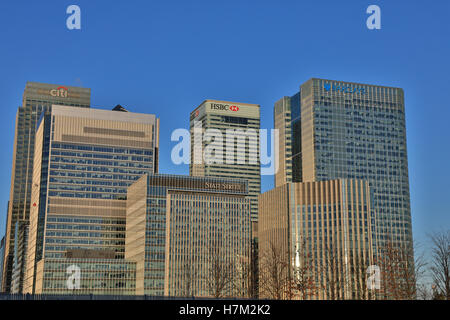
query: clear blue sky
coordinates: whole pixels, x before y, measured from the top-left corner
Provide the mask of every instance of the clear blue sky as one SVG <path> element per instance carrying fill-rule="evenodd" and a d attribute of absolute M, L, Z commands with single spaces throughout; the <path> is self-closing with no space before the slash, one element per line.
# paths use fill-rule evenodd
<path fill-rule="evenodd" d="M 272 104 L 282 96 L 296 93 L 300 84 L 312 77 L 316 77 L 400 87 L 405 89 L 409 163 L 414 237 L 421 240 L 427 232 L 450 227 L 450 136 L 449 132 L 450 104 L 450 0 L 418 1 L 335 0 L 281 1 L 232 0 L 224 1 L 132 1 L 71 0 L 39 1 L 0 1 L 0 90 L 2 151 L 0 157 L 0 231 L 5 228 L 7 202 L 9 198 L 15 115 L 21 100 L 26 81 L 33 81 L 91 87 L 93 107 L 108 108 L 121 104 L 131 111 L 157 114 L 161 120 L 160 172 L 188 174 L 187 166 L 176 167 L 170 163 L 171 140 L 170 135 L 175 128 L 188 128 L 189 112 L 206 98 L 220 99 L 261 104 L 262 128 L 272 128 Z M 70 32 L 66 27 L 66 7 L 74 3 L 81 7 L 82 30 Z M 382 29 L 373 31 L 366 29 L 366 8 L 371 4 L 380 5 Z M 263 177 L 263 192 L 272 188 L 272 177 Z"/>

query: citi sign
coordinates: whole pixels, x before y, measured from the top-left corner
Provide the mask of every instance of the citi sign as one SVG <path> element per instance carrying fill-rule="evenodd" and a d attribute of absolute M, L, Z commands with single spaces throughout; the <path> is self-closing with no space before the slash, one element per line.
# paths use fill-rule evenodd
<path fill-rule="evenodd" d="M 54 89 L 50 91 L 50 95 L 54 97 L 58 97 L 67 98 L 68 96 L 68 89 L 65 87 L 61 86 L 56 89 Z"/>
<path fill-rule="evenodd" d="M 342 86 L 336 85 L 335 84 L 331 85 L 329 83 L 325 83 L 324 86 L 325 91 L 328 92 L 332 91 L 335 92 L 339 92 L 353 94 L 357 93 L 364 94 L 365 94 L 365 88 L 361 87 Z"/>
<path fill-rule="evenodd" d="M 239 111 L 239 107 L 234 105 L 231 106 L 227 104 L 223 104 L 213 103 L 211 105 L 211 109 L 214 110 L 227 111 L 229 110 L 235 112 Z"/>

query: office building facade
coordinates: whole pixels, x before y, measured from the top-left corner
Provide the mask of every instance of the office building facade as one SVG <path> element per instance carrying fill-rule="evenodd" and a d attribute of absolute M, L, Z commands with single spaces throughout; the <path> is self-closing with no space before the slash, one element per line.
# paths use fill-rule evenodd
<path fill-rule="evenodd" d="M 274 186 L 277 187 L 289 182 L 302 182 L 302 172 L 301 139 L 297 138 L 301 136 L 300 99 L 300 92 L 291 97 L 285 96 L 275 103 L 274 108 L 274 128 L 279 131 L 278 160 L 278 170 L 274 175 Z"/>
<path fill-rule="evenodd" d="M 260 119 L 260 106 L 255 104 L 239 103 L 216 100 L 206 100 L 190 113 L 191 147 L 190 176 L 210 176 L 224 178 L 240 178 L 248 180 L 249 192 L 252 210 L 252 220 L 257 222 L 258 207 L 257 198 L 261 190 L 259 139 Z M 217 138 L 215 133 L 220 133 L 221 137 Z"/>
<path fill-rule="evenodd" d="M 126 201 L 127 187 L 144 174 L 157 172 L 157 164 L 159 140 L 159 120 L 155 115 L 93 109 L 75 109 L 70 107 L 53 105 L 51 112 L 43 114 L 37 130 L 34 160 L 30 221 L 27 251 L 27 267 L 24 285 L 26 294 L 35 292 L 38 262 L 42 260 L 41 270 L 46 270 L 45 260 L 63 258 L 66 250 L 80 248 L 98 250 L 115 250 L 117 259 L 123 259 L 125 246 Z"/>
<path fill-rule="evenodd" d="M 90 294 L 101 295 L 135 295 L 135 287 L 136 263 L 117 259 L 92 258 L 47 258 L 39 261 L 37 265 L 35 294 L 70 295 L 86 295 Z M 73 278 L 79 276 L 79 279 Z"/>
<path fill-rule="evenodd" d="M 0 261 L 3 261 L 5 249 L 5 237 L 2 237 L 0 241 L 0 259 L 3 259 Z M 0 280 L 3 273 L 3 263 L 0 263 Z M 1 287 L 0 285 L 0 292 L 4 292 Z"/>
<path fill-rule="evenodd" d="M 301 180 L 293 175 L 293 181 L 319 181 L 338 179 L 362 179 L 368 181 L 374 194 L 372 206 L 376 213 L 377 238 L 373 245 L 384 247 L 387 241 L 400 246 L 412 252 L 412 235 L 405 118 L 404 93 L 402 89 L 397 88 L 313 78 L 301 85 L 300 92 L 291 98 L 291 104 L 296 104 L 296 108 L 291 107 L 292 120 L 294 124 L 294 114 L 300 114 L 299 130 L 291 136 L 293 146 L 299 146 L 301 150 L 301 159 L 292 159 L 292 166 L 302 166 Z"/>
<path fill-rule="evenodd" d="M 371 208 L 372 195 L 367 181 L 345 179 L 314 182 L 288 183 L 261 194 L 259 198 L 259 206 L 260 214 L 258 235 L 259 244 L 260 298 L 276 298 L 275 294 L 279 294 L 281 298 L 300 299 L 369 299 L 371 295 L 366 284 L 366 269 L 373 264 L 372 238 L 374 218 Z M 274 269 L 277 276 L 274 280 Z"/>
<path fill-rule="evenodd" d="M 11 286 L 11 293 L 15 294 L 23 292 L 23 287 L 24 277 L 26 269 L 26 253 L 28 242 L 28 234 L 29 226 L 28 221 L 17 221 L 15 231 L 15 241 L 13 267 Z"/>
<path fill-rule="evenodd" d="M 248 185 L 246 180 L 221 178 L 162 175 L 149 175 L 141 178 L 129 187 L 127 198 L 127 214 L 125 260 L 136 262 L 136 295 L 213 297 L 214 278 L 212 274 L 214 270 L 222 270 L 220 277 L 236 275 L 236 266 L 248 263 L 250 252 L 250 201 L 248 197 Z M 229 281 L 229 286 L 221 289 L 221 295 L 231 296 L 248 288 L 243 284 L 232 287 Z"/>
<path fill-rule="evenodd" d="M 5 292 L 10 292 L 11 286 L 14 252 L 15 226 L 17 221 L 29 221 L 31 194 L 35 139 L 36 127 L 41 115 L 51 109 L 52 104 L 62 104 L 73 107 L 90 108 L 90 89 L 77 87 L 56 85 L 33 82 L 27 82 L 23 97 L 22 106 L 19 107 L 16 115 L 15 136 L 14 141 L 10 196 L 8 206 L 6 229 L 6 235 L 5 258 L 2 262 L 5 271 L 1 283 Z"/>

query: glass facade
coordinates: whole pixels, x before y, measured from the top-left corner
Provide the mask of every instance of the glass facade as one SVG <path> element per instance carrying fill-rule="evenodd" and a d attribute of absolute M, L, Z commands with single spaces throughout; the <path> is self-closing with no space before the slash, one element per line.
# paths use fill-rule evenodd
<path fill-rule="evenodd" d="M 11 293 L 23 293 L 23 288 L 24 276 L 26 268 L 26 262 L 25 255 L 27 247 L 28 241 L 28 222 L 24 221 L 18 221 L 16 224 L 15 237 L 14 258 L 12 278 L 11 289 Z"/>
<path fill-rule="evenodd" d="M 354 84 L 314 79 L 309 91 L 302 93 L 310 102 L 312 118 L 304 124 L 313 130 L 314 176 L 315 180 L 324 180 L 340 178 L 363 179 L 369 181 L 373 194 L 373 206 L 377 216 L 377 240 L 382 245 L 389 237 L 392 242 L 412 249 L 412 233 L 407 154 L 404 98 L 402 89 L 386 87 Z M 351 94 L 345 92 L 355 91 L 359 92 Z M 327 91 L 328 83 L 331 88 Z"/>
<path fill-rule="evenodd" d="M 31 198 L 32 181 L 35 141 L 35 135 L 39 120 L 45 112 L 50 112 L 52 104 L 63 104 L 74 107 L 90 108 L 90 89 L 86 88 L 68 87 L 62 87 L 55 85 L 32 82 L 27 82 L 23 97 L 23 102 L 21 107 L 17 110 L 15 133 L 12 173 L 10 196 L 8 207 L 6 239 L 7 243 L 4 263 L 5 271 L 2 283 L 4 291 L 9 292 L 11 288 L 15 232 L 15 226 L 17 221 L 29 221 Z M 58 95 L 54 94 L 55 89 L 66 91 L 65 94 Z"/>
<path fill-rule="evenodd" d="M 377 216 L 374 246 L 383 244 L 388 238 L 393 242 L 412 250 L 412 234 L 405 121 L 404 93 L 403 89 L 314 78 L 301 85 L 299 93 L 291 98 L 293 156 L 292 154 L 293 181 L 323 181 L 335 179 L 360 179 L 368 181 L 373 192 L 373 207 Z"/>
<path fill-rule="evenodd" d="M 138 262 L 137 287 L 137 294 L 144 294 L 160 296 L 164 295 L 166 274 L 170 259 L 175 258 L 171 254 L 174 250 L 183 256 L 192 250 L 198 250 L 199 242 L 191 246 L 186 242 L 189 238 L 188 234 L 184 233 L 185 238 L 178 238 L 175 234 L 180 232 L 180 228 L 190 227 L 194 229 L 202 226 L 201 219 L 211 219 L 215 220 L 207 227 L 218 232 L 223 226 L 224 220 L 228 215 L 233 214 L 235 219 L 239 219 L 240 231 L 242 232 L 241 237 L 250 239 L 250 218 L 247 182 L 243 180 L 206 177 L 174 176 L 169 175 L 150 175 L 140 179 L 129 188 L 127 204 L 127 220 L 126 259 L 138 261 L 145 260 L 144 264 L 141 269 Z M 188 215 L 194 219 L 188 224 L 179 224 L 182 214 Z M 232 223 L 227 227 L 228 232 L 237 231 L 237 223 Z M 179 294 L 179 291 L 168 290 L 166 286 L 166 294 Z M 168 229 L 167 219 L 175 219 Z M 173 271 L 170 275 L 171 278 L 180 276 Z M 221 194 L 229 198 L 218 201 Z M 141 241 L 140 234 L 145 234 L 145 242 Z M 248 209 L 238 213 L 238 207 Z M 234 248 L 238 243 L 232 242 L 230 248 Z M 145 220 L 145 229 L 141 228 Z M 170 253 L 167 257 L 167 247 Z M 166 230 L 170 230 L 168 235 Z"/>
<path fill-rule="evenodd" d="M 30 246 L 28 252 L 28 281 L 27 290 L 32 290 L 37 263 L 42 259 L 62 258 L 67 250 L 79 248 L 100 250 L 104 249 L 116 251 L 116 259 L 124 259 L 126 222 L 126 204 L 127 188 L 142 175 L 157 172 L 156 168 L 158 127 L 158 122 L 154 115 L 150 115 L 93 109 L 84 112 L 71 112 L 66 106 L 53 106 L 52 112 L 45 115 L 38 129 L 36 146 L 38 150 L 35 155 L 34 180 L 32 214 L 30 221 Z"/>
<path fill-rule="evenodd" d="M 231 297 L 244 297 L 245 287 L 249 285 L 247 275 L 250 253 L 250 202 L 243 197 L 234 197 L 217 195 L 191 194 L 175 192 L 170 197 L 167 234 L 168 250 L 165 294 L 169 296 L 183 296 L 210 297 L 214 296 L 214 276 L 214 268 L 220 268 L 225 273 L 235 276 L 235 284 L 239 284 L 242 288 L 233 287 L 231 280 L 220 295 Z M 240 271 L 246 274 L 239 275 Z"/>
<path fill-rule="evenodd" d="M 43 286 L 36 289 L 41 294 L 53 294 L 57 295 L 66 294 L 87 295 L 85 294 L 108 295 L 135 295 L 136 267 L 136 263 L 122 260 L 94 259 L 45 259 L 38 263 L 37 279 L 37 283 Z M 68 271 L 75 266 L 79 271 L 79 287 L 75 287 L 71 290 L 67 284 L 68 278 Z"/>
<path fill-rule="evenodd" d="M 288 290 L 294 299 L 365 299 L 372 298 L 366 284 L 366 270 L 374 262 L 372 234 L 375 217 L 370 203 L 373 197 L 367 181 L 348 179 L 311 182 L 288 183 L 264 193 L 259 197 L 260 207 L 259 240 L 261 261 L 260 268 L 261 285 L 260 290 L 260 298 L 273 298 L 273 281 L 271 256 L 275 254 L 281 256 L 276 264 L 285 264 L 290 267 L 285 269 L 280 267 L 279 272 L 283 271 L 287 273 L 279 275 L 279 285 L 283 292 L 283 297 L 287 298 Z M 284 279 L 288 279 L 308 287 L 291 289 Z"/>

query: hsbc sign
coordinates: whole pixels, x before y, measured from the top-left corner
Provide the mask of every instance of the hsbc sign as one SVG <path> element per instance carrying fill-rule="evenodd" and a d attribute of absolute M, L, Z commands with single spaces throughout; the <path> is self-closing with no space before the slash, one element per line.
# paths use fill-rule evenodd
<path fill-rule="evenodd" d="M 229 111 L 235 112 L 239 111 L 239 107 L 234 105 L 223 104 L 217 103 L 211 103 L 211 110 Z"/>

